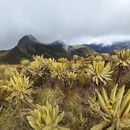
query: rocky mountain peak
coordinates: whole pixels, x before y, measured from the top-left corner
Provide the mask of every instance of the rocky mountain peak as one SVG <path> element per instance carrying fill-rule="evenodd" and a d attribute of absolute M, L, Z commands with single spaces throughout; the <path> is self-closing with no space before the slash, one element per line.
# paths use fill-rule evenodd
<path fill-rule="evenodd" d="M 28 44 L 35 43 L 39 43 L 39 42 L 34 36 L 30 35 L 26 35 L 24 36 L 19 40 L 18 45 L 22 45 L 25 44 L 23 45 Z"/>

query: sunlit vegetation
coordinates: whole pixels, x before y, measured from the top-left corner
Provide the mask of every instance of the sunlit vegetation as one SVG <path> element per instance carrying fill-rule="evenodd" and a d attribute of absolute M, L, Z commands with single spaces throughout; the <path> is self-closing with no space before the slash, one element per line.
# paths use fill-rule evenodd
<path fill-rule="evenodd" d="M 104 53 L 102 54 L 90 54 L 83 57 L 76 55 L 74 55 L 72 59 L 61 58 L 56 60 L 51 58 L 44 58 L 44 56 L 34 56 L 32 61 L 25 59 L 21 60 L 21 63 L 17 65 L 0 65 L 0 70 L 0 130 L 129 130 L 130 128 L 130 71 L 130 50 L 125 50 L 115 51 L 111 54 Z"/>
<path fill-rule="evenodd" d="M 124 86 L 118 90 L 120 91 L 117 94 L 117 86 L 119 85 L 117 85 L 111 90 L 110 97 L 108 97 L 108 95 L 105 89 L 103 87 L 102 92 L 102 94 L 101 94 L 97 92 L 98 100 L 97 102 L 92 102 L 91 99 L 89 100 L 91 108 L 95 111 L 99 113 L 103 119 L 103 121 L 97 125 L 90 129 L 93 130 L 97 130 L 107 129 L 120 130 L 125 128 L 129 128 L 130 130 L 130 124 L 129 126 L 130 120 L 130 116 L 129 118 L 130 112 L 130 88 L 126 94 L 124 94 L 125 90 L 125 86 Z"/>

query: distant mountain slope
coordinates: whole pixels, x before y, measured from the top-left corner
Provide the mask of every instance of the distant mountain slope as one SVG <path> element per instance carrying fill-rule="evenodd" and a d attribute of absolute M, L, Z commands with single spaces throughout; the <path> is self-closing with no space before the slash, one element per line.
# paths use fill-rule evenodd
<path fill-rule="evenodd" d="M 87 54 L 95 53 L 95 50 L 90 48 L 88 45 L 76 45 L 74 46 L 69 46 L 69 51 L 72 55 L 76 55 L 83 56 Z"/>
<path fill-rule="evenodd" d="M 103 46 L 103 44 L 97 44 L 99 45 L 94 44 L 86 45 L 88 46 L 96 51 L 100 53 L 111 53 L 115 50 L 126 49 L 130 49 L 130 41 L 124 41 L 120 42 L 115 42 L 111 45 L 107 45 Z"/>
<path fill-rule="evenodd" d="M 0 63 L 4 63 L 11 64 L 19 63 L 23 58 L 30 59 L 32 59 L 32 56 L 35 55 L 44 55 L 44 57 L 49 58 L 54 58 L 56 59 L 61 57 L 70 58 L 75 54 L 84 56 L 87 53 L 92 53 L 95 51 L 87 46 L 81 47 L 76 48 L 75 46 L 69 46 L 64 43 L 65 42 L 60 41 L 56 41 L 49 44 L 42 43 L 40 42 L 35 38 L 31 35 L 27 35 L 20 39 L 17 45 L 13 48 L 9 50 L 1 51 L 0 52 Z"/>

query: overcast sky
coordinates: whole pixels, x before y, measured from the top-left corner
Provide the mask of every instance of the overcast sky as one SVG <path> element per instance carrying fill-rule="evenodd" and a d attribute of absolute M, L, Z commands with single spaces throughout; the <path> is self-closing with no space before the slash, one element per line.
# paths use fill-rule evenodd
<path fill-rule="evenodd" d="M 50 42 L 56 40 L 62 40 L 72 44 L 82 42 L 86 43 L 91 41 L 96 38 L 99 42 L 102 39 L 118 39 L 116 38 L 123 39 L 130 39 L 130 0 L 0 0 L 0 49 L 5 49 L 10 48 L 16 45 L 18 41 L 23 35 L 30 34 L 34 35 L 38 39 L 43 42 Z"/>

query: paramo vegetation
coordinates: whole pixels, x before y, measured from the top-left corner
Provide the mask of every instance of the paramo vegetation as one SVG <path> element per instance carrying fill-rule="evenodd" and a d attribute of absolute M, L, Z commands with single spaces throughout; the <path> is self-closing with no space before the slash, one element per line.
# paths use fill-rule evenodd
<path fill-rule="evenodd" d="M 130 50 L 128 49 L 126 50 L 115 51 L 111 54 L 104 53 L 102 54 L 93 54 L 82 57 L 75 55 L 74 54 L 73 59 L 69 60 L 65 58 L 61 58 L 57 60 L 50 58 L 44 58 L 44 56 L 33 56 L 33 62 L 26 59 L 23 59 L 19 65 L 1 65 L 0 68 L 1 73 L 0 76 L 0 130 L 130 130 Z"/>

